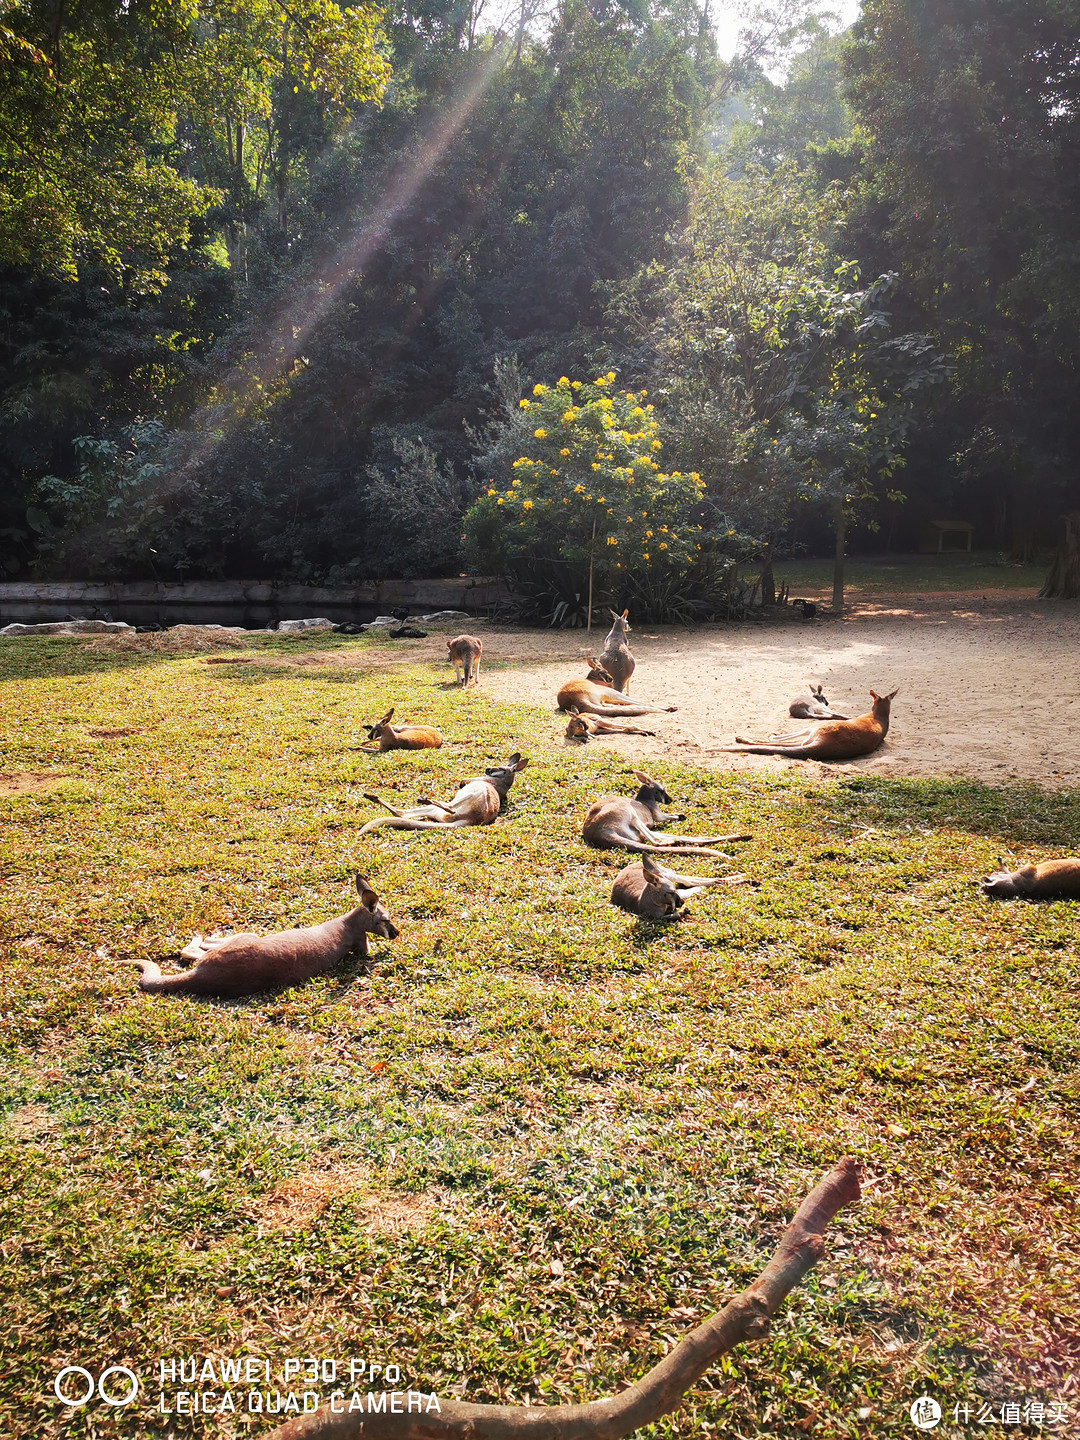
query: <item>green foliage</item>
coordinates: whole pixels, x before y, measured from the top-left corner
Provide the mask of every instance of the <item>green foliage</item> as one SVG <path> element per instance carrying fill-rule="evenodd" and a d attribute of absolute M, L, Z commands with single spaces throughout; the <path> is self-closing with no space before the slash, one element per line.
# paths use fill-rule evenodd
<path fill-rule="evenodd" d="M 699 474 L 662 473 L 659 464 L 658 424 L 645 392 L 616 390 L 614 371 L 588 383 L 562 376 L 554 386 L 540 384 L 501 420 L 501 434 L 487 436 L 490 449 L 505 451 L 507 439 L 521 450 L 506 471 L 489 473 L 487 491 L 471 507 L 465 523 L 467 555 L 479 567 L 508 574 L 516 588 L 543 604 L 554 622 L 576 623 L 591 601 L 631 606 L 644 617 L 662 619 L 687 609 L 705 573 L 701 527 L 691 516 L 704 491 Z"/>

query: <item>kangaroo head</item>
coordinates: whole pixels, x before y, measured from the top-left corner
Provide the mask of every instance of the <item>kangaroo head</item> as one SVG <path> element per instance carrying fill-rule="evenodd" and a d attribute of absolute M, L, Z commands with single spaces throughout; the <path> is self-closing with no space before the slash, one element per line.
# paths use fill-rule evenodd
<path fill-rule="evenodd" d="M 585 658 L 590 668 L 587 675 L 587 680 L 608 685 L 613 685 L 613 678 L 598 659 L 590 656 Z"/>
<path fill-rule="evenodd" d="M 635 798 L 647 804 L 659 804 L 672 803 L 672 797 L 657 781 L 644 772 L 634 770 L 633 775 L 639 781 L 640 788 Z"/>
<path fill-rule="evenodd" d="M 628 623 L 628 609 L 625 609 L 621 615 L 613 610 L 609 611 L 613 619 L 613 629 L 623 634 L 630 633 L 631 628 Z"/>
<path fill-rule="evenodd" d="M 393 707 L 372 726 L 366 727 L 369 740 L 378 740 L 381 736 L 384 730 L 390 723 L 395 712 L 395 707 Z"/>
<path fill-rule="evenodd" d="M 570 716 L 565 733 L 567 739 L 587 741 L 590 733 L 587 723 L 581 716 L 577 708 L 572 706 L 570 710 Z"/>
<path fill-rule="evenodd" d="M 886 716 L 890 713 L 891 702 L 899 692 L 898 688 L 886 695 L 880 695 L 876 692 L 872 690 L 870 692 L 873 703 L 873 713 L 877 716 L 882 714 Z"/>
<path fill-rule="evenodd" d="M 529 763 L 527 757 L 523 758 L 519 752 L 514 752 L 500 765 L 485 768 L 485 775 L 502 795 L 506 794 L 512 784 L 516 774 L 523 770 Z"/>
<path fill-rule="evenodd" d="M 362 932 L 377 934 L 386 940 L 396 939 L 400 933 L 391 920 L 389 914 L 368 880 L 357 872 L 355 878 L 356 888 L 360 898 L 359 912 L 357 916 Z"/>
<path fill-rule="evenodd" d="M 828 706 L 828 702 L 825 696 L 821 685 L 815 687 L 811 684 L 810 693 L 812 697 L 824 706 Z"/>
<path fill-rule="evenodd" d="M 643 876 L 647 885 L 653 893 L 653 899 L 659 900 L 663 908 L 665 918 L 671 918 L 677 915 L 679 909 L 684 903 L 677 893 L 675 885 L 663 872 L 654 858 L 646 853 L 642 861 Z"/>

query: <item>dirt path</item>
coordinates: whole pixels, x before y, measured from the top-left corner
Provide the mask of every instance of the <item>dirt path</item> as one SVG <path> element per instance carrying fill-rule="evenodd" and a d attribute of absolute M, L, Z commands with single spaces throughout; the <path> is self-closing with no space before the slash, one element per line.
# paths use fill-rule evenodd
<path fill-rule="evenodd" d="M 642 626 L 630 638 L 638 664 L 632 687 L 635 697 L 679 705 L 678 715 L 657 717 L 658 739 L 631 737 L 602 741 L 628 755 L 655 762 L 673 754 L 708 768 L 781 770 L 795 764 L 810 772 L 862 770 L 906 777 L 956 773 L 994 783 L 1025 777 L 1054 787 L 1080 786 L 1080 602 L 1044 601 L 1013 592 L 875 598 L 854 608 L 844 620 L 705 626 L 694 629 Z M 869 709 L 869 690 L 899 690 L 887 744 L 876 754 L 840 767 L 773 757 L 709 754 L 711 748 L 731 742 L 735 733 L 764 736 L 789 727 L 786 705 L 812 681 L 822 683 L 830 702 L 847 715 Z M 530 632 L 484 629 L 486 661 L 533 659 L 536 663 L 483 671 L 481 686 L 498 698 L 554 705 L 555 691 L 563 679 L 585 674 L 579 663 L 587 645 L 582 632 Z"/>

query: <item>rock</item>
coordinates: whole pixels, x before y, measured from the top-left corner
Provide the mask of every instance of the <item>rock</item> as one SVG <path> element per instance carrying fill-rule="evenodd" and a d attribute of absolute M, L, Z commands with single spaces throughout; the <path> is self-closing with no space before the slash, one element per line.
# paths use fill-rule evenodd
<path fill-rule="evenodd" d="M 125 622 L 80 619 L 74 620 L 33 624 L 13 623 L 0 629 L 0 635 L 11 636 L 42 635 L 99 634 L 127 632 L 133 631 L 133 627 Z"/>
<path fill-rule="evenodd" d="M 468 612 L 460 610 L 443 610 L 413 617 L 422 623 L 445 621 L 467 620 L 471 618 Z"/>
<path fill-rule="evenodd" d="M 368 623 L 368 628 L 387 626 L 397 627 L 400 623 L 396 616 L 382 615 L 377 617 Z"/>
<path fill-rule="evenodd" d="M 355 622 L 347 622 L 340 624 L 335 624 L 333 628 L 335 633 L 350 635 L 355 635 L 363 633 L 367 627 L 365 625 Z"/>
<path fill-rule="evenodd" d="M 333 628 L 333 622 L 327 618 L 309 618 L 296 620 L 285 620 L 278 623 L 278 633 L 286 633 L 318 628 Z"/>

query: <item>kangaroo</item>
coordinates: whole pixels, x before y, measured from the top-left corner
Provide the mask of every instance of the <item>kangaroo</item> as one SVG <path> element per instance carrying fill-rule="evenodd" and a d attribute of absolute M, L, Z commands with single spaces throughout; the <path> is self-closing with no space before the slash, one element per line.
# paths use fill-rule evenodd
<path fill-rule="evenodd" d="M 587 657 L 590 668 L 586 679 L 569 681 L 563 684 L 557 694 L 558 709 L 586 715 L 609 716 L 620 718 L 633 718 L 656 713 L 675 713 L 678 706 L 658 707 L 636 704 L 610 683 L 611 677 L 601 661 Z"/>
<path fill-rule="evenodd" d="M 575 707 L 570 706 L 570 718 L 565 733 L 566 739 L 587 743 L 591 737 L 616 733 L 649 736 L 655 736 L 656 732 L 588 715 L 581 715 Z"/>
<path fill-rule="evenodd" d="M 367 958 L 367 934 L 374 934 L 391 941 L 400 935 L 369 881 L 358 874 L 354 877 L 361 904 L 346 914 L 314 926 L 290 930 L 261 937 L 248 933 L 225 937 L 194 937 L 180 955 L 196 962 L 194 969 L 176 975 L 163 975 L 157 963 L 146 960 L 130 961 L 141 970 L 139 989 L 151 993 L 180 993 L 199 996 L 231 998 L 292 986 L 334 968 L 354 948 Z"/>
<path fill-rule="evenodd" d="M 582 838 L 596 848 L 622 848 L 637 852 L 707 855 L 717 858 L 729 858 L 721 852 L 696 848 L 717 844 L 724 844 L 752 838 L 747 834 L 706 837 L 676 836 L 667 837 L 656 833 L 652 827 L 686 819 L 682 814 L 663 814 L 659 805 L 671 802 L 671 796 L 653 779 L 643 772 L 633 771 L 640 787 L 633 798 L 622 796 L 604 796 L 591 807 L 583 823 Z"/>
<path fill-rule="evenodd" d="M 831 709 L 821 686 L 811 686 L 809 696 L 801 696 L 792 701 L 789 706 L 789 717 L 800 718 L 816 720 L 845 720 L 849 718 Z"/>
<path fill-rule="evenodd" d="M 392 707 L 381 719 L 367 729 L 369 741 L 377 743 L 358 746 L 364 753 L 381 753 L 396 749 L 408 749 L 440 748 L 443 742 L 441 734 L 435 728 L 423 726 L 403 726 L 395 728 L 390 723 L 395 712 Z"/>
<path fill-rule="evenodd" d="M 705 889 L 717 886 L 745 883 L 749 877 L 744 874 L 713 878 L 682 874 L 664 867 L 647 853 L 642 861 L 627 866 L 616 877 L 611 894 L 611 903 L 628 912 L 642 918 L 659 921 L 680 918 L 680 911 L 687 899 Z"/>
<path fill-rule="evenodd" d="M 1025 866 L 1011 873 L 1003 868 L 981 879 L 979 883 L 984 894 L 993 898 L 1017 898 L 1035 899 L 1080 897 L 1080 858 L 1064 858 Z"/>
<path fill-rule="evenodd" d="M 613 624 L 605 640 L 605 645 L 600 657 L 600 664 L 612 678 L 614 688 L 624 693 L 628 693 L 630 679 L 636 667 L 635 661 L 630 651 L 626 638 L 631 629 L 628 623 L 628 610 L 624 610 L 621 616 L 611 609 Z"/>
<path fill-rule="evenodd" d="M 891 701 L 899 691 L 895 690 L 884 697 L 870 691 L 873 703 L 871 711 L 857 718 L 817 722 L 804 732 L 763 742 L 747 741 L 737 736 L 735 745 L 720 748 L 709 753 L 740 753 L 777 754 L 799 759 L 844 760 L 870 754 L 881 746 L 889 730 Z"/>
<path fill-rule="evenodd" d="M 498 817 L 504 800 L 515 776 L 527 766 L 528 760 L 515 751 L 503 764 L 486 768 L 484 776 L 460 784 L 449 805 L 433 799 L 404 810 L 389 805 L 376 795 L 366 794 L 365 798 L 389 811 L 391 815 L 367 822 L 358 833 L 360 837 L 372 830 L 383 827 L 407 830 L 445 829 L 490 824 Z"/>
<path fill-rule="evenodd" d="M 470 682 L 477 684 L 483 645 L 479 638 L 463 634 L 447 642 L 449 658 L 455 669 L 455 679 L 461 678 L 462 689 L 469 687 Z"/>

